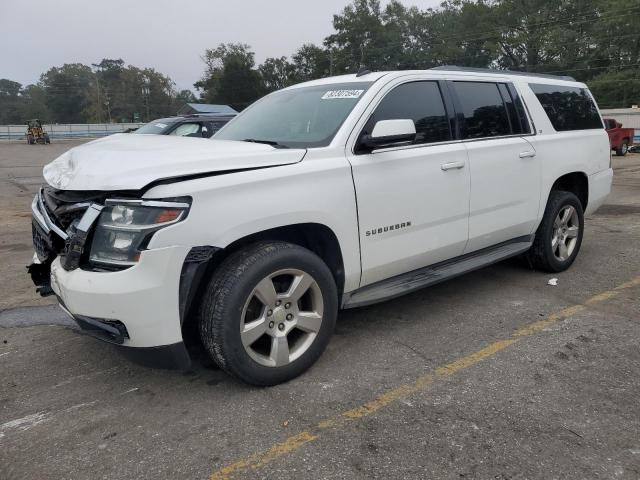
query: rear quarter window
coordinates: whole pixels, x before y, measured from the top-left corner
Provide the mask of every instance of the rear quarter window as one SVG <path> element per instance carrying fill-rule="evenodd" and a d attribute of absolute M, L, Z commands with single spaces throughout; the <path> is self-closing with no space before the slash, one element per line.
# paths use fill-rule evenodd
<path fill-rule="evenodd" d="M 541 84 L 528 84 L 540 102 L 553 126 L 556 131 L 566 131 L 596 129 L 602 129 L 603 125 L 598 110 L 587 89 L 575 87 Z"/>

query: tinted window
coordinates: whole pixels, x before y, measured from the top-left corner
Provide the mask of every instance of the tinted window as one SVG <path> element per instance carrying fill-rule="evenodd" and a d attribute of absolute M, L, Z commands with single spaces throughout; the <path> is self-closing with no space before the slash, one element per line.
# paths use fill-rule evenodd
<path fill-rule="evenodd" d="M 540 84 L 530 84 L 530 87 L 536 95 L 548 116 L 555 130 L 560 131 L 580 130 L 589 129 L 602 129 L 603 125 L 596 107 L 587 90 L 582 88 Z"/>
<path fill-rule="evenodd" d="M 227 122 L 225 121 L 217 121 L 211 123 L 211 131 L 214 133 L 221 129 Z"/>
<path fill-rule="evenodd" d="M 522 133 L 527 134 L 532 133 L 532 128 L 526 113 L 523 103 L 513 85 L 509 85 L 508 89 L 514 102 L 517 114 L 520 119 L 520 122 L 522 126 Z"/>
<path fill-rule="evenodd" d="M 493 83 L 469 82 L 453 82 L 454 88 L 458 98 L 464 119 L 462 127 L 462 138 L 467 139 L 511 135 L 511 130 L 508 113 L 497 84 Z"/>
<path fill-rule="evenodd" d="M 410 119 L 414 121 L 416 132 L 416 138 L 413 144 L 421 144 L 446 141 L 451 139 L 448 119 L 440 91 L 437 82 L 413 82 L 400 85 L 387 94 L 378 106 L 363 130 L 362 134 L 370 134 L 376 122 L 381 120 L 400 119 Z"/>
<path fill-rule="evenodd" d="M 527 134 L 531 133 L 528 120 L 525 113 L 524 108 L 516 90 L 510 85 L 499 83 L 498 87 L 504 102 L 507 109 L 512 134 Z"/>

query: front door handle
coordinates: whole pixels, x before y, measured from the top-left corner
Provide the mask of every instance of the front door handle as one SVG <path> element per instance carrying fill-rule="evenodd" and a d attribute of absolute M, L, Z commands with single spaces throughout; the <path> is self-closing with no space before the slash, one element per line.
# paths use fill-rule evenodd
<path fill-rule="evenodd" d="M 524 158 L 531 158 L 536 156 L 536 152 L 534 151 L 524 151 L 526 152 L 522 152 L 519 154 L 519 158 L 523 159 Z"/>
<path fill-rule="evenodd" d="M 441 165 L 441 170 L 446 171 L 454 169 L 460 169 L 464 168 L 465 164 L 465 162 L 459 161 L 461 162 L 456 162 L 446 163 Z"/>

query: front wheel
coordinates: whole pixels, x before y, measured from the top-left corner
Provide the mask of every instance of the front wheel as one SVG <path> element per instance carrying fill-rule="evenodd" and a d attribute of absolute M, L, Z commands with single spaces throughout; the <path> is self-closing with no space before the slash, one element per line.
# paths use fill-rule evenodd
<path fill-rule="evenodd" d="M 285 382 L 303 373 L 319 358 L 328 343 L 333 331 L 337 315 L 337 290 L 332 273 L 323 261 L 311 251 L 299 246 L 283 242 L 267 242 L 253 245 L 231 255 L 219 267 L 210 282 L 201 307 L 199 328 L 203 345 L 218 365 L 227 372 L 250 384 L 266 386 Z"/>
<path fill-rule="evenodd" d="M 551 191 L 542 221 L 537 231 L 533 245 L 527 253 L 528 260 L 534 268 L 553 273 L 564 271 L 569 268 L 574 261 L 579 251 L 583 237 L 584 225 L 584 217 L 582 204 L 574 193 L 563 191 Z"/>

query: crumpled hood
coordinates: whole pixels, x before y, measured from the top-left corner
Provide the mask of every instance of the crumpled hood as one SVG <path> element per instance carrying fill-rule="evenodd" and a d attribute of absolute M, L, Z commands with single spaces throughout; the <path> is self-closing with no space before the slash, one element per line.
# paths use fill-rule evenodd
<path fill-rule="evenodd" d="M 44 179 L 54 188 L 68 190 L 138 190 L 155 181 L 164 179 L 232 170 L 258 168 L 296 163 L 303 159 L 306 149 L 277 149 L 268 145 L 245 142 L 152 135 L 115 134 L 71 149 L 43 168 Z"/>

